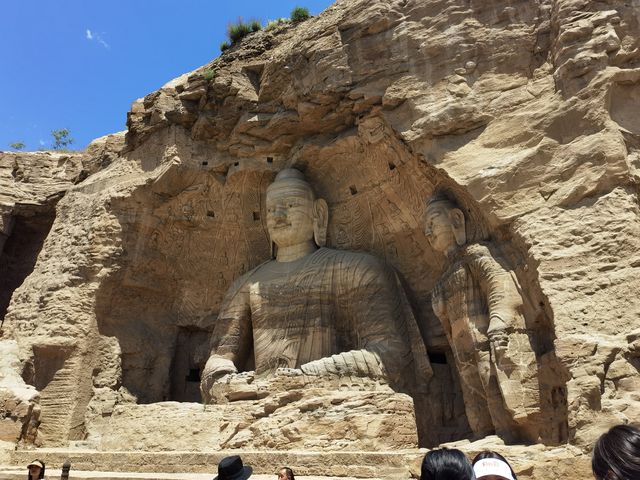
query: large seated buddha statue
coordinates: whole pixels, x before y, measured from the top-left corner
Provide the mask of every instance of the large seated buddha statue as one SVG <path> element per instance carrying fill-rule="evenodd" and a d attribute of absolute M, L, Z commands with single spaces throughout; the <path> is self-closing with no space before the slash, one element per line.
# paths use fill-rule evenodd
<path fill-rule="evenodd" d="M 394 390 L 408 392 L 420 390 L 432 374 L 423 341 L 403 290 L 394 271 L 373 256 L 363 253 L 336 250 L 325 247 L 328 218 L 328 207 L 325 201 L 316 197 L 313 190 L 299 170 L 287 169 L 280 172 L 267 190 L 266 199 L 268 232 L 274 248 L 275 257 L 240 277 L 226 294 L 211 339 L 211 351 L 202 375 L 201 388 L 205 404 L 213 401 L 212 389 L 224 376 L 254 370 L 256 375 L 269 375 L 280 369 L 292 369 L 306 376 L 343 377 L 365 377 L 389 384 Z"/>

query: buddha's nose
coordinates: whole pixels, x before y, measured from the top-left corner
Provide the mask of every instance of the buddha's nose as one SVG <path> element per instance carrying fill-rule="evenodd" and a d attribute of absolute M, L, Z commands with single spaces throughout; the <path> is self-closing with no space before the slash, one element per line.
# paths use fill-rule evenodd
<path fill-rule="evenodd" d="M 281 207 L 276 207 L 273 216 L 276 221 L 282 221 L 286 220 L 287 215 L 285 214 L 287 213 L 285 208 Z"/>

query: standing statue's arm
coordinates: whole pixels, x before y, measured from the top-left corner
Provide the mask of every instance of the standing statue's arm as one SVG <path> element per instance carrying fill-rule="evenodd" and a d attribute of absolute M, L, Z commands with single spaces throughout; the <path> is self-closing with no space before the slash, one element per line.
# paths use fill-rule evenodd
<path fill-rule="evenodd" d="M 505 269 L 491 254 L 487 247 L 480 245 L 475 245 L 474 260 L 470 265 L 477 280 L 487 300 L 490 321 L 487 333 L 489 337 L 517 332 L 526 332 L 526 327 L 522 313 L 523 305 L 522 298 L 511 272 Z"/>
<path fill-rule="evenodd" d="M 526 423 L 531 415 L 537 415 L 540 411 L 536 356 L 531 347 L 522 311 L 523 305 L 522 297 L 510 272 L 500 265 L 485 247 L 478 245 L 478 249 L 482 249 L 472 263 L 472 268 L 477 269 L 474 273 L 483 291 L 486 295 L 490 318 L 487 333 L 490 345 L 492 360 L 497 378 L 503 397 L 505 406 L 516 423 Z"/>

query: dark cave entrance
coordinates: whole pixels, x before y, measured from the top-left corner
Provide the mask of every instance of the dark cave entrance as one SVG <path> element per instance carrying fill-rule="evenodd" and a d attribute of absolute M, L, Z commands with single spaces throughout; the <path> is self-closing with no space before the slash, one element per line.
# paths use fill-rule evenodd
<path fill-rule="evenodd" d="M 55 219 L 55 211 L 20 214 L 9 217 L 8 228 L 4 227 L 8 234 L 0 233 L 0 321 L 4 320 L 12 296 L 15 290 L 22 285 L 27 276 L 32 273 L 38 256 Z"/>
<path fill-rule="evenodd" d="M 170 373 L 170 400 L 181 402 L 201 402 L 200 386 L 201 374 L 203 365 L 198 357 L 204 352 L 203 347 L 208 347 L 210 332 L 196 328 L 179 327 L 174 355 Z"/>

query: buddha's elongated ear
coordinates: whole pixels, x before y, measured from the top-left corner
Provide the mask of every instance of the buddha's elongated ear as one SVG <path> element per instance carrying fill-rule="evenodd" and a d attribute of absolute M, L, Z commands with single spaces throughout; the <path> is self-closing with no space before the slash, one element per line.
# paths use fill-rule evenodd
<path fill-rule="evenodd" d="M 326 245 L 328 220 L 328 206 L 326 201 L 320 198 L 314 201 L 313 208 L 313 214 L 314 238 L 317 245 L 321 247 Z"/>
<path fill-rule="evenodd" d="M 467 240 L 466 235 L 465 217 L 463 212 L 459 208 L 454 208 L 449 211 L 449 217 L 451 221 L 452 226 L 455 239 L 459 247 L 465 245 Z"/>

